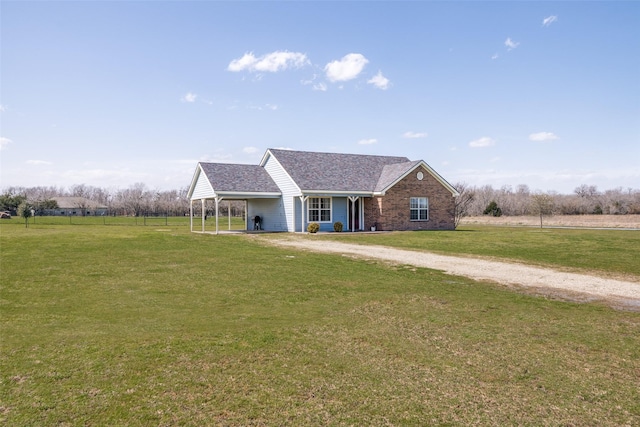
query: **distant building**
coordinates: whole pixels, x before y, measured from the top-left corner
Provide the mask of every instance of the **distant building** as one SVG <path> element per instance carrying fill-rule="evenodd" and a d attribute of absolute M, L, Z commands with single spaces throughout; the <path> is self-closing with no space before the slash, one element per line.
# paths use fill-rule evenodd
<path fill-rule="evenodd" d="M 61 216 L 98 216 L 107 215 L 108 211 L 107 207 L 84 197 L 54 197 L 51 199 L 56 201 L 58 208 L 54 209 L 47 209 L 43 211 L 42 215 Z"/>

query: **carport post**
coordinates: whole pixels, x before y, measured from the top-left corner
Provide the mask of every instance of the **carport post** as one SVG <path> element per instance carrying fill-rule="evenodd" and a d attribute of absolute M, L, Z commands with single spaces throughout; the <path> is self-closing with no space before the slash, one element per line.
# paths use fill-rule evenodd
<path fill-rule="evenodd" d="M 215 199 L 216 218 L 216 229 L 215 233 L 216 235 L 218 234 L 219 220 L 218 222 L 219 216 L 219 199 L 217 196 Z"/>
<path fill-rule="evenodd" d="M 201 215 L 202 231 L 204 234 L 205 230 L 205 221 L 206 203 L 206 199 L 202 198 L 204 199 L 201 199 Z"/>
<path fill-rule="evenodd" d="M 305 208 L 304 210 L 305 202 L 306 201 L 307 201 L 309 196 L 300 196 L 301 204 L 301 232 L 304 233 L 305 213 Z"/>
<path fill-rule="evenodd" d="M 355 230 L 355 203 L 359 198 L 359 196 L 349 196 L 348 198 L 351 203 L 351 230 L 349 231 L 354 232 Z"/>
<path fill-rule="evenodd" d="M 193 200 L 190 200 L 190 207 L 189 211 L 190 219 L 190 231 L 193 232 Z"/>

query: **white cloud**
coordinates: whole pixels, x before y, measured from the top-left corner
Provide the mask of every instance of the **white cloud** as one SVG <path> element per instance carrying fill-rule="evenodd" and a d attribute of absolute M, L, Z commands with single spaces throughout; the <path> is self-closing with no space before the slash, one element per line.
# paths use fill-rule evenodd
<path fill-rule="evenodd" d="M 5 137 L 0 137 L 0 150 L 4 150 L 10 144 L 14 142 L 10 139 Z"/>
<path fill-rule="evenodd" d="M 257 72 L 276 72 L 292 68 L 299 68 L 309 64 L 309 60 L 305 54 L 297 52 L 281 51 L 276 51 L 259 57 L 254 56 L 253 52 L 246 53 L 240 58 L 232 60 L 228 66 L 228 71 L 237 72 L 242 71 Z"/>
<path fill-rule="evenodd" d="M 377 71 L 379 72 L 373 77 L 369 80 L 368 79 L 367 83 L 371 84 L 380 89 L 385 90 L 389 88 L 390 86 L 390 80 L 383 76 L 383 75 L 381 71 Z"/>
<path fill-rule="evenodd" d="M 237 72 L 245 70 L 253 71 L 254 64 L 258 61 L 257 60 L 253 53 L 245 53 L 241 58 L 232 60 L 228 66 L 227 71 Z"/>
<path fill-rule="evenodd" d="M 506 47 L 510 50 L 514 49 L 518 47 L 520 43 L 514 41 L 510 39 L 512 38 L 507 38 L 507 39 L 504 43 Z"/>
<path fill-rule="evenodd" d="M 190 92 L 189 92 L 183 96 L 182 101 L 185 102 L 191 103 L 195 102 L 196 99 L 198 95 L 194 93 Z"/>
<path fill-rule="evenodd" d="M 52 165 L 53 163 L 48 161 L 38 160 L 27 160 L 26 163 L 30 165 L 37 165 L 35 166 L 42 165 Z"/>
<path fill-rule="evenodd" d="M 538 133 L 534 133 L 529 135 L 529 140 L 532 141 L 543 142 L 555 140 L 559 139 L 560 138 L 553 133 L 551 132 L 540 132 Z"/>
<path fill-rule="evenodd" d="M 312 86 L 312 89 L 316 91 L 327 91 L 328 87 L 325 83 L 321 82 Z"/>
<path fill-rule="evenodd" d="M 373 138 L 369 139 L 363 139 L 358 141 L 358 144 L 361 145 L 368 145 L 375 144 L 378 142 L 377 139 Z"/>
<path fill-rule="evenodd" d="M 254 105 L 252 104 L 246 107 L 246 108 L 250 110 L 256 110 L 260 111 L 269 110 L 275 111 L 279 108 L 278 105 L 274 104 Z"/>
<path fill-rule="evenodd" d="M 490 59 L 494 60 L 499 58 L 499 54 L 496 53 L 490 57 L 492 58 Z"/>
<path fill-rule="evenodd" d="M 427 133 L 421 132 L 415 132 L 409 131 L 402 134 L 403 138 L 415 139 L 420 138 L 425 138 L 429 135 Z"/>
<path fill-rule="evenodd" d="M 317 78 L 318 80 L 318 75 L 314 74 L 312 78 L 307 80 L 301 80 L 301 84 L 306 86 L 307 85 L 311 85 L 313 91 L 327 91 L 328 88 L 326 83 L 322 82 L 318 82 L 316 83 Z"/>
<path fill-rule="evenodd" d="M 4 112 L 8 110 L 7 109 L 6 106 L 2 105 L 0 105 L 0 112 Z"/>
<path fill-rule="evenodd" d="M 542 24 L 544 26 L 549 26 L 553 23 L 557 21 L 557 16 L 553 15 L 550 16 L 543 19 Z"/>
<path fill-rule="evenodd" d="M 248 147 L 244 147 L 242 151 L 247 154 L 253 154 L 257 152 L 259 150 L 255 147 L 250 146 Z"/>
<path fill-rule="evenodd" d="M 356 78 L 362 71 L 368 62 L 369 62 L 363 55 L 355 53 L 351 53 L 344 56 L 342 59 L 333 61 L 327 64 L 324 69 L 327 79 L 332 82 L 339 81 L 347 81 Z"/>
<path fill-rule="evenodd" d="M 493 139 L 489 137 L 482 137 L 480 138 L 469 142 L 469 147 L 476 148 L 482 148 L 491 146 L 495 145 L 496 141 Z"/>

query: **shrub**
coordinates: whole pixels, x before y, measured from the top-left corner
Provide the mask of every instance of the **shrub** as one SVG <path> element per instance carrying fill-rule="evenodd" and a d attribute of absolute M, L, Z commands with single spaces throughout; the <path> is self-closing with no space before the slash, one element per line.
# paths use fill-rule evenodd
<path fill-rule="evenodd" d="M 310 233 L 316 233 L 318 232 L 320 227 L 318 223 L 313 222 L 308 224 L 307 231 Z"/>
<path fill-rule="evenodd" d="M 501 208 L 499 207 L 495 201 L 491 201 L 484 211 L 483 212 L 484 215 L 490 215 L 496 217 L 500 217 L 502 214 Z"/>
<path fill-rule="evenodd" d="M 333 224 L 334 231 L 337 232 L 342 232 L 343 230 L 343 223 L 339 221 Z"/>

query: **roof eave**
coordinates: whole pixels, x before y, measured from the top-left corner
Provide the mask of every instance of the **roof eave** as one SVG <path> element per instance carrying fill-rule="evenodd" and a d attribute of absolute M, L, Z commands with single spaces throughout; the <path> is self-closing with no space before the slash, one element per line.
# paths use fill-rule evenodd
<path fill-rule="evenodd" d="M 215 193 L 216 197 L 227 198 L 247 199 L 256 198 L 278 198 L 282 196 L 282 192 L 268 192 L 236 191 L 216 191 Z"/>
<path fill-rule="evenodd" d="M 273 154 L 270 149 L 267 149 L 263 155 L 263 156 L 260 162 L 259 161 L 259 166 L 264 167 L 267 161 L 269 156 L 273 156 Z"/>
<path fill-rule="evenodd" d="M 352 191 L 346 190 L 301 190 L 301 193 L 305 195 L 327 195 L 346 196 L 372 196 L 373 192 L 369 191 L 357 190 Z"/>

